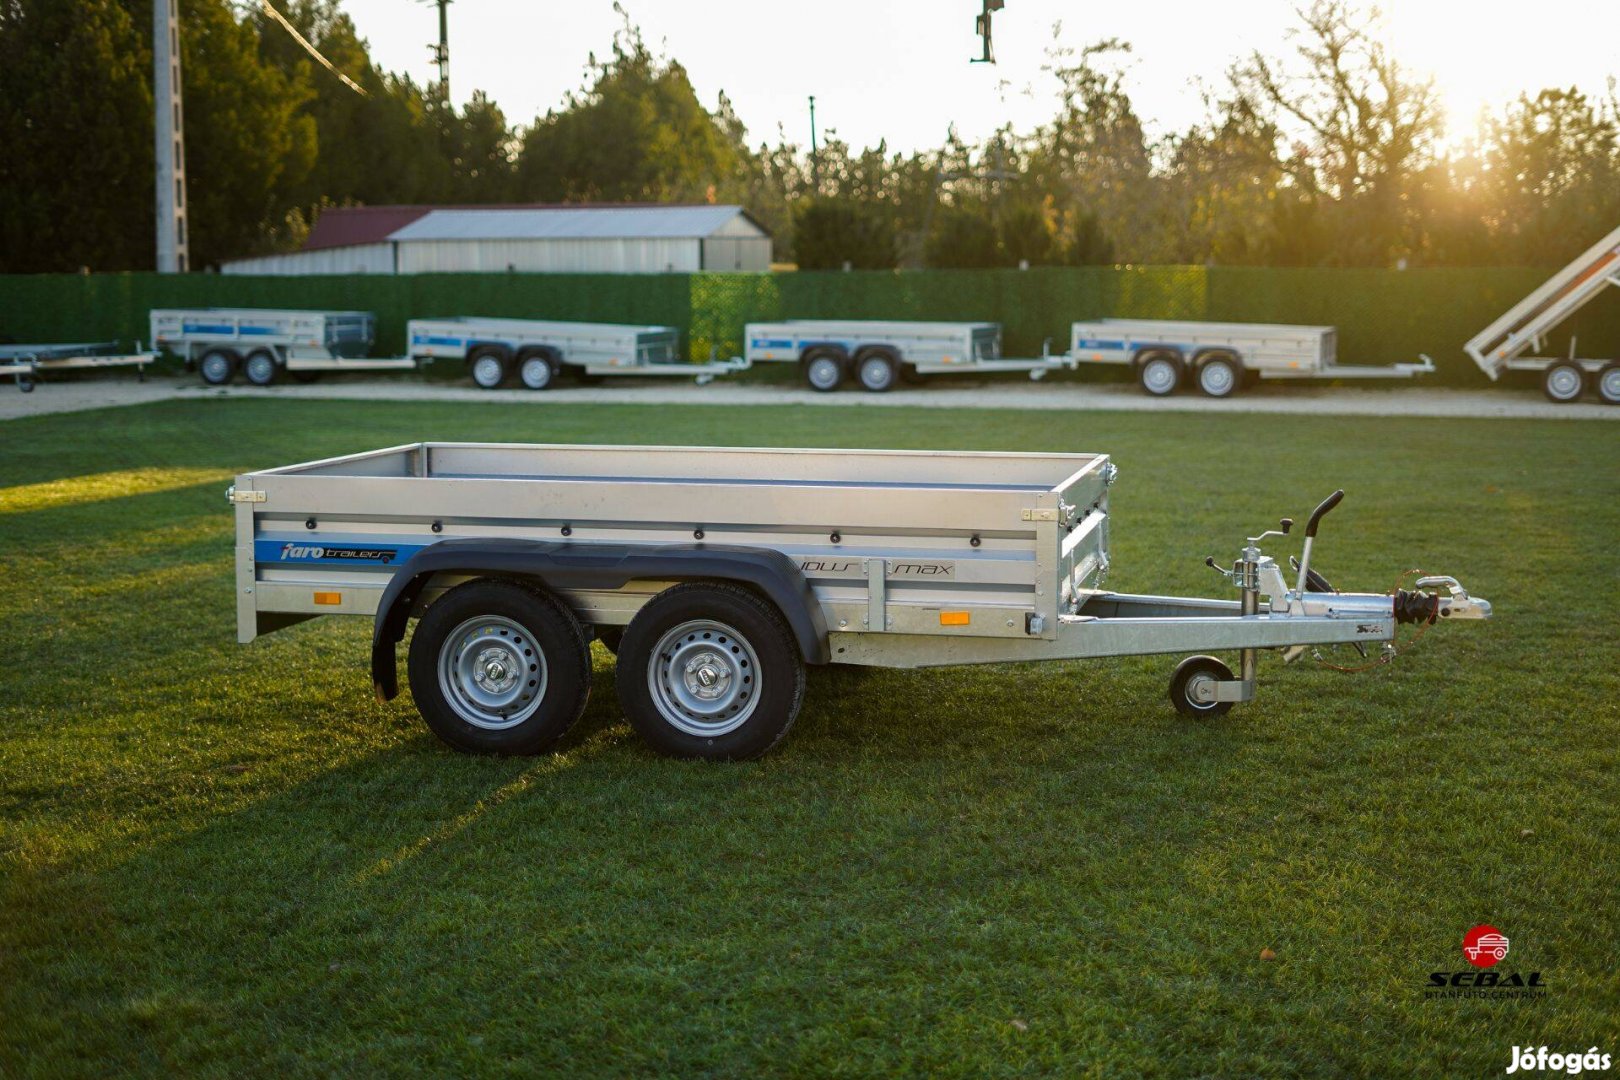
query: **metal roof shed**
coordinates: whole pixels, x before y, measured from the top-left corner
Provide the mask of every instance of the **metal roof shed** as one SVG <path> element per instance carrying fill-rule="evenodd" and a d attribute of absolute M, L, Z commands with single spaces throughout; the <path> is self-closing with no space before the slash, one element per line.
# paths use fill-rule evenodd
<path fill-rule="evenodd" d="M 413 208 L 344 208 L 327 211 L 302 251 L 257 259 L 234 260 L 223 267 L 225 273 L 301 274 L 305 273 L 556 272 L 644 273 L 710 271 L 767 271 L 770 264 L 771 236 L 739 205 L 651 206 L 585 206 Z M 353 221 L 327 221 L 352 214 Z"/>
<path fill-rule="evenodd" d="M 437 210 L 397 230 L 390 237 L 398 246 L 398 268 L 401 273 L 476 271 L 576 272 L 688 272 L 702 270 L 768 270 L 770 253 L 770 237 L 738 206 L 667 207 L 659 206 L 520 209 Z"/>

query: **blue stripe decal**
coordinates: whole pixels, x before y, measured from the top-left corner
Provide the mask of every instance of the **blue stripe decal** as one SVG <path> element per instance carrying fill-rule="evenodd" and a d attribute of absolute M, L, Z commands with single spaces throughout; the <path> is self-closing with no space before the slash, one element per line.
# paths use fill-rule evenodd
<path fill-rule="evenodd" d="M 225 324 L 189 324 L 183 324 L 182 333 L 189 333 L 257 335 L 271 335 L 279 332 L 273 328 L 245 326 L 241 327 L 235 327 Z"/>
<path fill-rule="evenodd" d="M 257 565 L 311 565 L 364 567 L 395 567 L 429 545 L 393 543 L 320 542 L 313 539 L 292 541 L 256 539 L 254 543 L 254 557 Z"/>
<path fill-rule="evenodd" d="M 755 339 L 750 342 L 750 347 L 754 348 L 787 349 L 792 348 L 794 344 L 792 340 L 788 339 L 774 339 L 770 340 L 762 339 Z"/>
<path fill-rule="evenodd" d="M 417 335 L 412 338 L 412 345 L 426 345 L 456 347 L 463 347 L 468 339 L 444 336 Z"/>
<path fill-rule="evenodd" d="M 1100 340 L 1082 339 L 1075 344 L 1075 348 L 1085 350 L 1095 350 L 1099 351 L 1112 350 L 1123 350 L 1127 344 L 1121 340 Z"/>

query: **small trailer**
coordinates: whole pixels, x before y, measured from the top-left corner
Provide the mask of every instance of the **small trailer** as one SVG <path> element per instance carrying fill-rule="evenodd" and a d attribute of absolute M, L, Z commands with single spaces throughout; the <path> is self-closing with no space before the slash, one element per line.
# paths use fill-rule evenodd
<path fill-rule="evenodd" d="M 750 363 L 790 362 L 799 364 L 806 382 L 813 390 L 831 393 L 851 377 L 867 392 L 886 392 L 898 381 L 943 373 L 1027 372 L 1032 379 L 1040 379 L 1049 371 L 1069 366 L 1068 357 L 1045 355 L 1038 358 L 1010 359 L 1001 356 L 1001 327 L 994 322 L 965 323 L 843 320 L 793 320 L 777 323 L 750 323 L 745 328 L 745 360 Z"/>
<path fill-rule="evenodd" d="M 1131 365 L 1142 389 L 1151 396 L 1171 396 L 1190 376 L 1206 396 L 1226 398 L 1242 387 L 1263 379 L 1405 378 L 1435 371 L 1432 360 L 1383 366 L 1344 365 L 1337 362 L 1335 327 L 1124 319 L 1073 323 L 1069 356 L 1076 367 L 1097 363 Z"/>
<path fill-rule="evenodd" d="M 1214 656 L 1194 655 L 1175 668 L 1169 696 L 1184 715 L 1213 717 L 1254 696 L 1259 650 L 1284 650 L 1286 660 L 1311 645 L 1392 646 L 1398 625 L 1488 618 L 1492 609 L 1448 577 L 1428 577 L 1392 594 L 1335 592 L 1309 565 L 1319 524 L 1344 494 L 1336 491 L 1310 517 L 1294 581 L 1258 545 L 1292 526 L 1251 537 L 1228 569 L 1206 559 L 1236 590 L 1236 598 L 1184 598 L 1111 592 L 1103 587 L 1110 567 L 1108 495 L 1117 469 L 1103 454 L 975 453 L 440 443 L 424 442 L 239 475 L 227 495 L 235 511 L 237 631 L 241 643 L 325 613 L 372 619 L 371 682 L 382 701 L 397 695 L 396 646 L 416 617 L 408 653 L 411 693 L 428 726 L 445 742 L 467 752 L 534 753 L 550 748 L 581 714 L 591 685 L 591 638 L 616 652 L 619 702 L 640 734 L 658 751 L 679 756 L 734 760 L 763 754 L 786 735 L 801 707 L 807 665 L 844 664 L 901 668 L 1221 650 L 1239 653 L 1238 674 Z"/>
<path fill-rule="evenodd" d="M 1620 286 L 1620 228 L 1616 229 L 1538 287 L 1465 344 L 1465 350 L 1493 382 L 1510 369 L 1542 372 L 1544 393 L 1552 402 L 1575 402 L 1590 385 L 1607 404 L 1620 404 L 1620 358 L 1581 358 L 1576 355 L 1576 340 L 1571 336 L 1566 357 L 1527 354 L 1542 350 L 1550 333 L 1611 285 Z"/>
<path fill-rule="evenodd" d="M 410 358 L 369 358 L 369 352 L 375 340 L 375 318 L 371 312 L 216 308 L 154 309 L 149 313 L 153 344 L 177 354 L 210 385 L 227 385 L 239 370 L 250 384 L 268 387 L 284 373 L 307 379 L 327 371 L 394 371 L 415 369 L 416 363 Z"/>
<path fill-rule="evenodd" d="M 694 364 L 684 361 L 679 352 L 679 331 L 672 327 L 477 317 L 411 320 L 407 333 L 411 355 L 421 360 L 448 359 L 464 362 L 472 382 L 483 389 L 499 389 L 515 376 L 522 386 L 532 390 L 548 389 L 565 370 L 588 380 L 601 376 L 684 376 L 703 384 L 720 375 L 747 369 L 748 363 L 741 359 Z"/>
<path fill-rule="evenodd" d="M 144 381 L 146 365 L 157 359 L 156 351 L 143 351 L 138 342 L 135 351 L 127 351 L 117 342 L 95 343 L 23 344 L 0 344 L 0 375 L 11 375 L 19 391 L 27 393 L 33 390 L 38 379 L 45 374 L 58 371 L 96 369 L 117 366 L 135 366 L 138 381 Z"/>

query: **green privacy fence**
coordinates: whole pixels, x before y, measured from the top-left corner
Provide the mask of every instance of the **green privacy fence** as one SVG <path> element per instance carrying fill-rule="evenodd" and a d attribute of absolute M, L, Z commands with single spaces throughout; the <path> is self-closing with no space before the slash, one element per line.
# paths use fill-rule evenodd
<path fill-rule="evenodd" d="M 1055 352 L 1065 348 L 1071 321 L 1108 317 L 1205 319 L 1337 325 L 1340 356 L 1347 363 L 1389 364 L 1429 353 L 1441 367 L 1434 383 L 1476 385 L 1485 379 L 1461 351 L 1463 342 L 1544 279 L 1549 271 L 1526 269 L 1441 269 L 1398 271 L 1203 267 L 1085 267 L 1018 270 L 656 275 L 459 274 L 280 277 L 131 274 L 0 276 L 0 333 L 22 342 L 147 338 L 147 312 L 154 307 L 217 306 L 358 309 L 378 315 L 378 355 L 403 354 L 405 321 L 413 317 L 481 315 L 663 324 L 681 328 L 692 359 L 737 354 L 746 321 L 816 317 L 981 320 L 1002 322 L 1006 355 L 1035 355 L 1049 338 Z M 1549 348 L 1564 349 L 1569 332 L 1579 335 L 1582 354 L 1620 356 L 1619 296 L 1594 303 L 1560 332 Z"/>

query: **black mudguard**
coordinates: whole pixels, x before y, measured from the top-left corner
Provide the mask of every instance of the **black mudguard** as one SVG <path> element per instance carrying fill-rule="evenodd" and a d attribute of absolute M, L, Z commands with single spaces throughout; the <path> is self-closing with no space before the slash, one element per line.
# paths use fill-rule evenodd
<path fill-rule="evenodd" d="M 807 663 L 828 662 L 827 631 L 821 609 L 796 562 L 773 549 L 699 543 L 664 545 L 593 544 L 525 540 L 444 540 L 420 551 L 399 568 L 384 591 L 375 618 L 371 664 L 372 680 L 380 700 L 390 700 L 399 693 L 394 646 L 403 638 L 407 621 L 428 582 L 437 574 L 468 574 L 531 580 L 554 590 L 616 589 L 633 580 L 722 580 L 753 587 L 777 607 L 791 630 Z"/>

